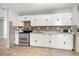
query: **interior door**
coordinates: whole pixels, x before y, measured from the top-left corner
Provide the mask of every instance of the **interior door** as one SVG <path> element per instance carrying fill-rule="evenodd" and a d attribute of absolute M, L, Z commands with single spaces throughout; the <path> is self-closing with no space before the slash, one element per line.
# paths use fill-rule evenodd
<path fill-rule="evenodd" d="M 0 19 L 0 48 L 4 47 L 3 46 L 3 19 Z"/>

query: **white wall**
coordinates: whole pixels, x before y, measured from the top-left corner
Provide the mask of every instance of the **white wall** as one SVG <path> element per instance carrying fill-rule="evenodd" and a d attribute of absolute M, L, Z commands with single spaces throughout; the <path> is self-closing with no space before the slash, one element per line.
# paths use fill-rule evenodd
<path fill-rule="evenodd" d="M 8 19 L 9 21 L 18 20 L 18 13 L 13 10 L 10 8 L 8 8 Z"/>
<path fill-rule="evenodd" d="M 78 16 L 79 15 L 78 12 L 78 5 L 74 5 L 76 6 L 73 6 L 72 10 L 72 14 L 73 24 L 78 25 L 79 25 Z"/>
<path fill-rule="evenodd" d="M 3 38 L 2 36 L 3 40 L 3 47 L 5 48 L 9 48 L 9 43 L 8 30 L 8 21 L 7 17 L 8 19 L 7 12 L 7 8 L 5 6 L 1 5 L 0 4 L 0 8 L 2 11 L 1 12 L 3 13 L 0 14 L 3 19 L 2 18 L 3 22 Z"/>
<path fill-rule="evenodd" d="M 45 14 L 49 14 L 60 13 L 71 12 L 71 8 L 67 8 L 69 9 L 62 9 L 50 10 L 45 10 L 39 11 L 29 12 L 25 13 L 27 12 L 19 14 L 20 16 L 27 15 L 36 15 Z"/>
<path fill-rule="evenodd" d="M 18 21 L 18 13 L 12 9 L 10 8 L 8 8 L 8 22 L 11 21 L 13 25 L 14 20 L 15 21 Z M 14 34 L 9 34 L 9 42 L 10 44 L 9 43 L 10 46 L 14 44 Z M 8 27 L 8 32 L 9 30 L 8 34 L 10 32 Z M 9 27 L 9 24 L 8 25 Z"/>

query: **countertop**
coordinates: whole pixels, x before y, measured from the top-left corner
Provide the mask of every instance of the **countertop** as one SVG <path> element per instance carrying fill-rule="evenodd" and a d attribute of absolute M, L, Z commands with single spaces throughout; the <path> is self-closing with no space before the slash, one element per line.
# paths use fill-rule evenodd
<path fill-rule="evenodd" d="M 34 34 L 35 33 L 46 34 L 72 34 L 74 33 L 70 33 L 58 32 L 30 32 Z"/>

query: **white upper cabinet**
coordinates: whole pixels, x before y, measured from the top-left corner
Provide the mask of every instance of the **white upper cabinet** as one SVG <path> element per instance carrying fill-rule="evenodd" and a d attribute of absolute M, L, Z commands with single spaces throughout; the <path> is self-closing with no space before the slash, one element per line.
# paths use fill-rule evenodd
<path fill-rule="evenodd" d="M 70 13 L 63 13 L 59 14 L 53 14 L 53 25 L 56 26 L 67 26 L 72 25 L 72 14 Z"/>
<path fill-rule="evenodd" d="M 75 5 L 72 9 L 72 13 L 73 23 L 74 25 L 78 25 L 79 27 L 79 16 L 78 5 Z"/>
<path fill-rule="evenodd" d="M 43 26 L 53 26 L 53 19 L 51 18 L 53 18 L 52 14 L 48 14 L 50 15 L 42 15 L 42 22 Z"/>
<path fill-rule="evenodd" d="M 31 26 L 41 26 L 42 24 L 42 22 L 41 24 L 42 20 L 41 16 L 35 15 L 36 16 L 31 16 Z"/>
<path fill-rule="evenodd" d="M 63 19 L 62 14 L 53 14 L 53 26 L 58 26 L 63 25 Z"/>
<path fill-rule="evenodd" d="M 72 18 L 72 13 L 65 13 L 64 15 L 64 12 L 62 16 L 63 18 L 63 25 L 73 25 Z"/>
<path fill-rule="evenodd" d="M 39 15 L 31 16 L 31 26 L 69 26 L 73 24 L 72 21 L 72 13 L 60 13 L 56 14 L 52 14 L 44 15 Z"/>
<path fill-rule="evenodd" d="M 31 26 L 53 26 L 53 22 L 52 15 L 38 15 L 34 16 L 31 16 Z"/>
<path fill-rule="evenodd" d="M 20 16 L 17 18 L 21 21 L 30 21 L 31 20 L 30 16 Z"/>
<path fill-rule="evenodd" d="M 0 9 L 0 17 L 4 17 L 6 12 L 6 9 Z"/>
<path fill-rule="evenodd" d="M 24 23 L 20 21 L 14 20 L 13 22 L 13 26 L 24 26 Z"/>

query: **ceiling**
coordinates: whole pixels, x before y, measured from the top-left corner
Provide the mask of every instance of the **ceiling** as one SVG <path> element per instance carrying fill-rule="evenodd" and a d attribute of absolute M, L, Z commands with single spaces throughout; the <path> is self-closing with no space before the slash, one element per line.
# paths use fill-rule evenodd
<path fill-rule="evenodd" d="M 2 3 L 2 5 L 6 5 L 4 6 L 11 8 L 21 14 L 31 14 L 37 12 L 37 13 L 42 12 L 51 11 L 57 9 L 63 9 L 72 7 L 72 6 L 76 4 L 73 3 Z"/>

